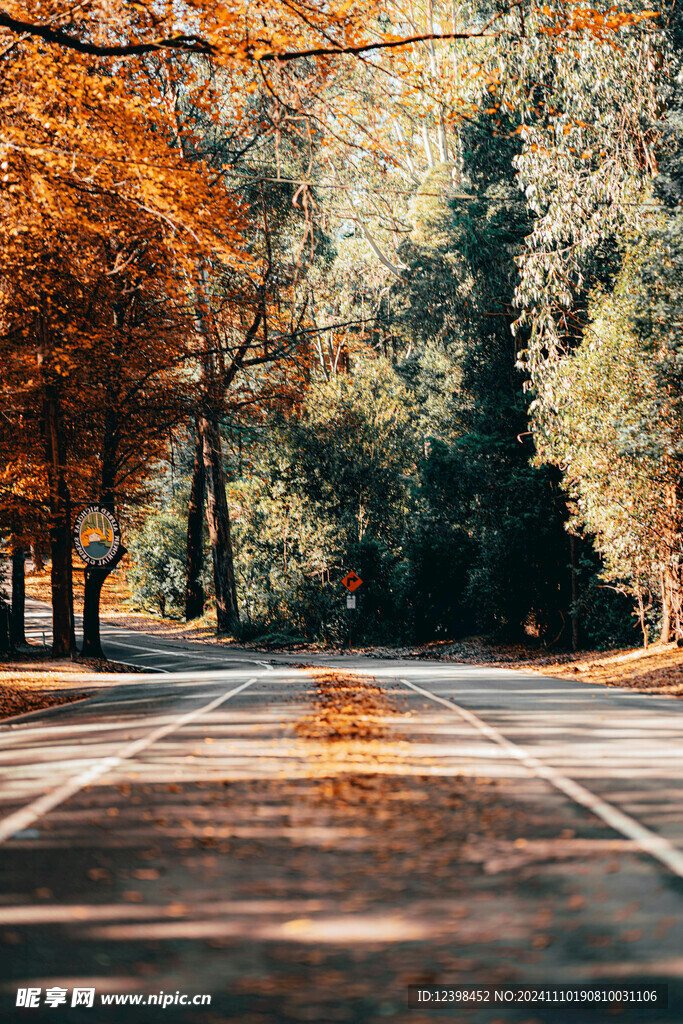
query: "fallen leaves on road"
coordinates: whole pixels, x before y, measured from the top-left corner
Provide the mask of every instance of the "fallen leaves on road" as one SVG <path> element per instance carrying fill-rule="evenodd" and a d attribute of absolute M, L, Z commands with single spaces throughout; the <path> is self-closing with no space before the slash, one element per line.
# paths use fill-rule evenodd
<path fill-rule="evenodd" d="M 82 699 L 90 695 L 80 688 L 74 689 L 80 682 L 82 687 L 83 667 L 70 662 L 36 662 L 32 660 L 24 662 L 14 661 L 4 663 L 0 662 L 0 719 Z M 77 676 L 78 680 L 72 680 L 72 676 Z"/>
<path fill-rule="evenodd" d="M 7 660 L 0 659 L 0 719 L 23 714 L 53 706 L 76 701 L 89 697 L 93 691 L 87 688 L 89 683 L 94 683 L 93 674 L 98 674 L 97 687 L 107 683 L 106 674 L 111 674 L 114 680 L 119 673 L 142 673 L 146 670 L 94 659 L 62 660 L 51 660 L 49 648 L 32 647 L 12 656 Z"/>
<path fill-rule="evenodd" d="M 321 670 L 312 674 L 315 691 L 312 712 L 300 720 L 296 726 L 297 735 L 307 739 L 348 740 L 378 740 L 386 735 L 384 717 L 398 713 L 376 682 L 360 676 L 343 675 L 332 670 Z"/>
<path fill-rule="evenodd" d="M 21 954 L 40 952 L 44 976 L 63 977 L 78 955 L 85 977 L 100 976 L 102 963 L 123 962 L 138 988 L 214 992 L 211 1014 L 189 1011 L 185 1024 L 258 1024 L 309 1021 L 426 1024 L 433 1018 L 406 1010 L 408 984 L 503 983 L 534 977 L 561 978 L 567 964 L 583 978 L 597 961 L 633 970 L 658 921 L 666 943 L 677 943 L 677 919 L 658 917 L 672 908 L 667 893 L 651 897 L 662 890 L 656 871 L 650 877 L 634 847 L 535 778 L 489 776 L 465 726 L 458 733 L 444 730 L 446 712 L 430 707 L 423 716 L 416 697 L 391 683 L 332 671 L 314 671 L 306 681 L 274 686 L 265 706 L 245 703 L 197 726 L 184 748 L 175 740 L 135 763 L 136 778 L 115 777 L 78 794 L 40 827 L 53 830 L 40 840 L 44 878 L 59 877 L 54 899 L 71 913 L 64 931 L 51 918 L 53 899 L 40 904 L 40 930 Z M 27 853 L 19 844 L 9 844 L 8 884 L 19 893 Z M 201 769 L 189 755 L 203 732 L 213 732 Z M 84 819 L 98 827 L 97 844 L 82 843 Z M 269 761 L 263 750 L 270 731 L 277 738 L 277 757 Z M 550 1017 L 529 1018 L 527 1009 L 514 1019 L 522 1024 L 550 1024 Z M 458 1024 L 468 1024 L 478 1010 L 458 1009 Z M 443 754 L 461 746 L 458 769 Z M 304 717 L 286 716 L 292 699 Z M 141 770 L 153 773 L 154 782 L 137 779 Z M 29 892 L 24 900 L 31 908 L 38 898 Z M 250 753 L 244 741 L 257 730 Z M 632 877 L 638 882 L 638 900 L 633 899 Z M 476 1024 L 495 1024 L 489 1013 Z"/>
<path fill-rule="evenodd" d="M 532 665 L 528 666 L 533 671 L 540 671 L 544 674 L 579 680 L 586 683 L 625 687 L 651 693 L 683 696 L 683 649 L 672 643 L 652 645 L 648 649 L 620 650 L 598 653 L 594 652 L 573 657 L 571 661 L 550 663 L 539 669 Z"/>

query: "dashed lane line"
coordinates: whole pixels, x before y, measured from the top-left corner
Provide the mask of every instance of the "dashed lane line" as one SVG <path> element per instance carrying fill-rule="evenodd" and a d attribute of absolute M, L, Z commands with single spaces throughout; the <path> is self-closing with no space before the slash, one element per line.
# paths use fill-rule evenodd
<path fill-rule="evenodd" d="M 13 834 L 29 827 L 39 819 L 78 792 L 141 751 L 167 735 L 183 727 L 197 718 L 212 711 L 256 682 L 259 677 L 253 677 L 242 684 L 219 696 L 209 703 L 182 715 L 170 722 L 153 730 L 146 735 L 123 746 L 118 753 L 100 760 L 89 768 L 0 821 L 0 844 L 11 838 Z"/>
<path fill-rule="evenodd" d="M 456 712 L 483 735 L 500 746 L 537 776 L 546 780 L 557 789 L 599 817 L 613 829 L 634 842 L 643 852 L 647 853 L 664 865 L 677 876 L 683 878 L 683 853 L 664 837 L 650 830 L 631 817 L 591 792 L 583 786 L 527 752 L 469 710 L 421 687 L 402 677 L 402 683 L 415 692 Z"/>

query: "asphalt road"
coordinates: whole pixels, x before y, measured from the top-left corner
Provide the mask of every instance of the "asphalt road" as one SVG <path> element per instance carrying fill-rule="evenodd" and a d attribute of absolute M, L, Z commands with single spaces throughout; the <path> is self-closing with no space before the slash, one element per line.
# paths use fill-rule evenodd
<path fill-rule="evenodd" d="M 124 675 L 86 700 L 0 725 L 0 942 L 2 973 L 0 1020 L 233 1022 L 383 1021 L 553 1024 L 566 1021 L 683 1022 L 683 706 L 675 699 L 485 668 L 347 657 L 309 659 L 357 673 L 350 689 L 334 693 L 282 659 L 247 651 L 229 652 L 107 627 L 104 640 L 110 657 L 155 669 L 155 675 Z M 590 1006 L 459 1004 L 438 1012 L 407 1009 L 407 985 L 522 984 L 669 985 L 670 1007 L 623 1006 L 617 1015 Z M 102 995 L 158 996 L 211 995 L 211 1006 L 99 1006 Z M 74 988 L 96 988 L 96 1006 L 70 1005 Z M 40 989 L 38 1009 L 16 1006 L 17 990 Z M 31 606 L 33 638 L 48 630 L 43 608 Z M 66 1004 L 44 1005 L 46 991 L 66 992 Z M 361 717 L 368 730 L 346 733 L 338 726 Z"/>
<path fill-rule="evenodd" d="M 212 668 L 266 667 L 270 663 L 267 657 L 248 651 L 229 651 L 209 645 L 199 645 L 192 642 L 176 641 L 112 625 L 101 624 L 101 639 L 104 652 L 110 660 L 163 673 L 174 672 L 181 670 L 202 670 Z M 51 611 L 48 605 L 28 599 L 26 603 L 26 637 L 32 643 L 51 645 Z M 76 635 L 79 645 L 82 638 L 80 617 L 76 618 Z"/>

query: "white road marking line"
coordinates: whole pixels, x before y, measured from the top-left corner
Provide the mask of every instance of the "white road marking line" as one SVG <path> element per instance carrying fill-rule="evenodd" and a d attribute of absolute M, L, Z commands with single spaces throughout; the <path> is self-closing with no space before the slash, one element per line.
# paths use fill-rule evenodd
<path fill-rule="evenodd" d="M 141 677 L 148 673 L 172 674 L 169 668 L 167 669 L 154 666 L 142 666 L 137 663 L 134 663 L 123 661 L 117 658 L 116 660 L 116 664 L 123 665 L 127 667 L 135 668 L 137 669 L 142 668 L 146 668 L 146 673 L 140 673 Z"/>
<path fill-rule="evenodd" d="M 192 658 L 210 661 L 214 658 L 246 664 L 255 664 L 272 670 L 272 665 L 268 662 L 252 659 L 237 657 L 228 650 L 217 649 L 210 651 L 194 651 L 152 648 L 148 646 L 131 643 L 121 639 L 121 635 L 117 635 L 114 641 L 116 645 L 130 649 L 143 651 L 146 655 L 140 655 L 140 657 L 150 654 L 159 654 L 173 658 Z"/>
<path fill-rule="evenodd" d="M 0 821 L 0 844 L 6 841 L 16 832 L 26 828 L 72 796 L 77 792 L 139 752 L 170 733 L 175 731 L 202 715 L 210 712 L 257 681 L 257 677 L 253 677 L 241 685 L 219 696 L 208 704 L 180 716 L 171 722 L 159 727 L 146 735 L 125 745 L 117 754 L 103 759 L 57 788 L 35 800 L 25 807 Z"/>
<path fill-rule="evenodd" d="M 486 737 L 500 746 L 539 777 L 549 782 L 557 789 L 602 819 L 612 828 L 637 844 L 643 852 L 648 853 L 667 867 L 678 877 L 683 877 L 683 853 L 664 837 L 653 832 L 584 787 L 528 753 L 497 730 L 484 722 L 476 715 L 452 701 L 448 700 L 418 686 L 405 678 L 400 678 L 401 682 L 415 692 L 454 711 Z"/>
<path fill-rule="evenodd" d="M 154 648 L 147 645 L 141 645 L 128 642 L 120 639 L 116 639 L 116 646 L 130 649 L 137 650 L 151 654 L 159 654 L 172 657 L 180 657 L 184 656 L 193 657 L 197 657 L 200 655 L 190 652 L 181 652 L 168 649 L 164 649 Z"/>

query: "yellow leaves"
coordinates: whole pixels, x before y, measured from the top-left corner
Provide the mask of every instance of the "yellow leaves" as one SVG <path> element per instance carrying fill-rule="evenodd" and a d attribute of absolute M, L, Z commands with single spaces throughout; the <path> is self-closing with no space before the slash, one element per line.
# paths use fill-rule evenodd
<path fill-rule="evenodd" d="M 552 10 L 547 4 L 538 10 L 555 24 L 541 26 L 538 32 L 548 35 L 559 35 L 563 33 L 584 34 L 594 37 L 602 41 L 624 29 L 637 25 L 645 20 L 659 17 L 658 11 L 647 11 L 638 13 L 620 11 L 614 6 L 606 15 L 595 9 L 577 6 L 573 12 L 569 12 L 567 8 Z"/>

